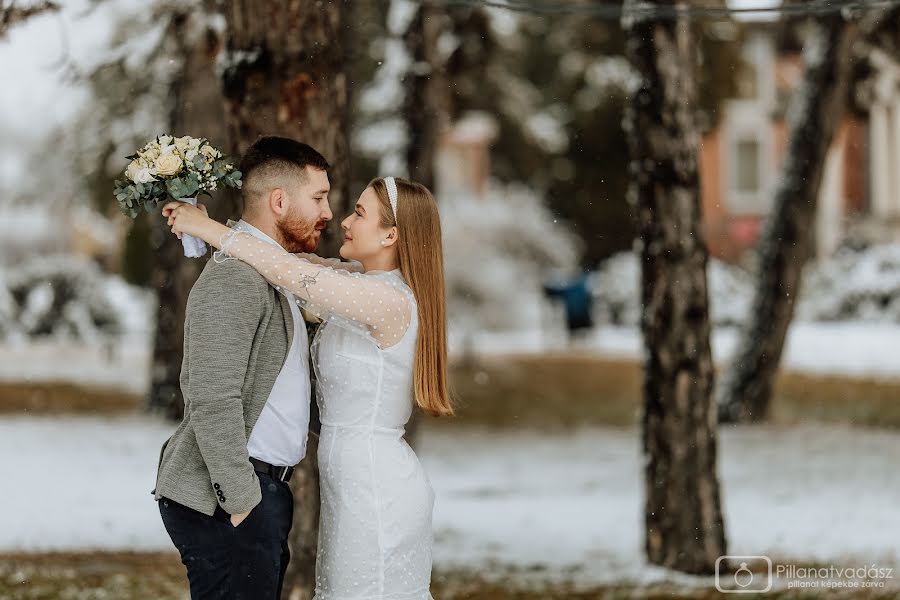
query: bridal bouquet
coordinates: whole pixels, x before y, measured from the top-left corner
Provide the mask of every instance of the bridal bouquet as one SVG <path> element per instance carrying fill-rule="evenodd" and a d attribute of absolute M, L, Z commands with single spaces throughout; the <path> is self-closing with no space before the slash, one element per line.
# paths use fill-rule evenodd
<path fill-rule="evenodd" d="M 206 139 L 185 136 L 176 138 L 170 135 L 162 135 L 149 142 L 134 154 L 126 158 L 131 161 L 125 170 L 123 179 L 115 180 L 114 193 L 121 210 L 133 219 L 142 211 L 153 212 L 159 203 L 172 199 L 197 204 L 197 195 L 211 192 L 223 187 L 241 188 L 241 174 L 219 150 L 210 145 Z M 206 254 L 206 243 L 187 234 L 181 238 L 186 257 L 198 257 Z"/>

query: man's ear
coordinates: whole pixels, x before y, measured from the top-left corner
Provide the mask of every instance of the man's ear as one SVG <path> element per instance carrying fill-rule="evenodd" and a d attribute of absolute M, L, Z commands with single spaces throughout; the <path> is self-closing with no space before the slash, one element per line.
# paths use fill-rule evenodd
<path fill-rule="evenodd" d="M 283 189 L 277 187 L 272 189 L 268 198 L 270 209 L 277 215 L 281 216 L 286 212 L 287 204 L 287 198 Z"/>

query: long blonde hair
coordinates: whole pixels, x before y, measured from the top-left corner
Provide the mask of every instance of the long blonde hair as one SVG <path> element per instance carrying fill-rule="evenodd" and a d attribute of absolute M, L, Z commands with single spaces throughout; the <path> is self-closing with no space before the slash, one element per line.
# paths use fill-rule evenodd
<path fill-rule="evenodd" d="M 384 179 L 378 178 L 369 183 L 381 202 L 381 225 L 386 228 L 396 226 L 398 230 L 398 257 L 401 270 L 414 294 L 418 308 L 419 327 L 417 336 L 414 375 L 414 392 L 417 405 L 431 416 L 452 416 L 454 412 L 451 402 L 449 388 L 446 308 L 442 239 L 439 213 L 436 202 L 430 191 L 423 185 L 395 177 L 398 195 L 398 215 L 393 213 Z"/>

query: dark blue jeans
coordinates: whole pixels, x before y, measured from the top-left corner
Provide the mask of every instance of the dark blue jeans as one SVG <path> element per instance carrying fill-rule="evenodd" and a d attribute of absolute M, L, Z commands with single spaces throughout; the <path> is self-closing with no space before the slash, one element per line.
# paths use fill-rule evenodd
<path fill-rule="evenodd" d="M 164 526 L 177 549 L 186 568 L 192 600 L 278 600 L 281 594 L 285 572 L 289 561 L 288 535 L 292 524 L 293 508 L 292 494 L 287 484 L 278 481 L 263 473 L 257 473 L 262 491 L 262 500 L 238 527 L 232 526 L 229 515 L 218 506 L 215 514 L 211 517 L 163 497 L 158 503 Z"/>

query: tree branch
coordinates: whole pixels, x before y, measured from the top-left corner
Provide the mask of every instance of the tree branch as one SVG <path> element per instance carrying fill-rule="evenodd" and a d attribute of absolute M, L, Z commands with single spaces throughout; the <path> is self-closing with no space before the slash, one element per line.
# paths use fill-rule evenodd
<path fill-rule="evenodd" d="M 55 2 L 47 0 L 23 6 L 19 6 L 13 1 L 0 0 L 0 38 L 6 35 L 7 31 L 13 26 L 26 20 L 36 15 L 51 11 L 57 11 L 61 7 Z"/>

